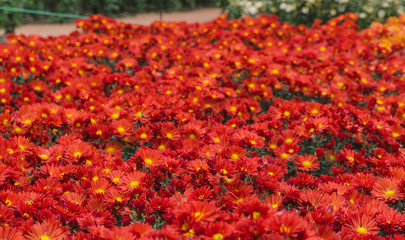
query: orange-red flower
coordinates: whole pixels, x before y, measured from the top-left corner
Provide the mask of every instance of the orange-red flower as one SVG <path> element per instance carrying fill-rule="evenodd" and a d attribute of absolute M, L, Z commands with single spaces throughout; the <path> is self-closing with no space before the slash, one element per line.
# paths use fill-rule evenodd
<path fill-rule="evenodd" d="M 65 227 L 61 226 L 59 223 L 55 222 L 44 222 L 42 223 L 38 223 L 32 226 L 29 231 L 27 236 L 27 240 L 28 239 L 34 240 L 39 239 L 51 240 L 56 239 L 64 239 L 67 235 L 68 232 Z"/>
<path fill-rule="evenodd" d="M 6 225 L 1 227 L 0 228 L 0 239 L 15 240 L 20 240 L 25 239 L 21 236 L 23 236 L 23 232 L 20 230 L 14 227 L 11 227 Z"/>
<path fill-rule="evenodd" d="M 146 148 L 141 148 L 140 150 L 139 148 L 139 153 L 145 165 L 148 166 L 158 165 L 162 163 L 162 158 L 163 158 L 161 154 L 158 150 L 154 150 Z"/>
<path fill-rule="evenodd" d="M 358 235 L 366 235 L 364 234 L 371 235 L 376 235 L 379 233 L 379 229 L 376 224 L 375 220 L 368 216 L 363 214 L 364 215 L 352 215 L 349 219 L 348 221 L 345 225 L 350 232 L 355 236 Z"/>
<path fill-rule="evenodd" d="M 163 137 L 167 138 L 167 139 L 175 141 L 180 140 L 181 136 L 179 131 L 174 127 L 173 126 L 168 124 L 164 124 L 162 127 L 162 131 Z"/>
<path fill-rule="evenodd" d="M 318 169 L 319 167 L 320 166 L 316 156 L 312 155 L 304 154 L 303 156 L 301 155 L 296 156 L 296 157 L 294 160 L 295 163 L 297 168 L 298 169 L 306 171 L 312 171 Z"/>
<path fill-rule="evenodd" d="M 404 193 L 403 193 L 399 187 L 399 181 L 396 179 L 387 178 L 383 178 L 377 180 L 371 192 L 373 196 L 377 198 L 378 199 L 388 202 L 389 201 L 396 202 L 396 201 L 405 199 Z"/>
<path fill-rule="evenodd" d="M 78 141 L 74 141 L 71 145 L 70 144 L 66 150 L 65 155 L 66 159 L 67 159 L 72 162 L 78 162 L 83 158 L 89 156 L 91 153 L 92 148 L 91 147 L 87 142 Z"/>
<path fill-rule="evenodd" d="M 269 228 L 275 233 L 276 233 L 281 236 L 290 237 L 296 237 L 300 234 L 305 234 L 310 235 L 308 234 L 312 231 L 308 227 L 308 223 L 304 220 L 301 218 L 299 218 L 297 214 L 290 212 L 286 212 L 288 213 L 280 214 L 276 214 L 272 216 L 269 220 Z"/>
<path fill-rule="evenodd" d="M 131 173 L 128 173 L 122 177 L 122 179 L 120 183 L 120 186 L 123 191 L 132 191 L 137 189 L 140 188 L 146 184 L 145 180 L 146 174 L 145 172 L 135 171 Z"/>
<path fill-rule="evenodd" d="M 128 136 L 133 134 L 132 125 L 132 123 L 127 120 L 121 119 L 120 120 L 114 121 L 111 126 L 114 130 L 114 134 L 117 136 L 124 138 Z"/>

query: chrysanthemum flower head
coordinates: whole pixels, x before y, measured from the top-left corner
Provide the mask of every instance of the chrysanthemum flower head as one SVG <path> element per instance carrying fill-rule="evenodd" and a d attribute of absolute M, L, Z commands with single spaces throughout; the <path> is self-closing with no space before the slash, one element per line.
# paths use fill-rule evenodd
<path fill-rule="evenodd" d="M 381 178 L 376 181 L 374 186 L 371 192 L 374 197 L 381 200 L 386 201 L 390 201 L 395 202 L 399 200 L 404 200 L 405 198 L 404 194 L 399 187 L 399 181 L 398 179 L 386 178 Z"/>
<path fill-rule="evenodd" d="M 377 224 L 371 217 L 364 214 L 351 214 L 351 215 L 348 220 L 348 221 L 345 225 L 348 229 L 350 231 L 355 235 L 353 236 L 366 234 L 373 235 L 377 235 L 379 231 L 379 227 L 378 229 Z"/>
<path fill-rule="evenodd" d="M 303 170 L 306 171 L 310 171 L 315 170 L 319 168 L 319 161 L 318 163 L 317 158 L 315 155 L 311 155 L 305 154 L 303 156 L 301 155 L 296 156 L 295 161 L 295 162 L 297 169 Z"/>
<path fill-rule="evenodd" d="M 38 223 L 32 226 L 29 232 L 28 231 L 27 239 L 36 240 L 38 239 L 43 240 L 51 240 L 62 239 L 66 237 L 67 236 L 67 232 L 66 228 L 60 225 L 59 223 L 55 222 L 45 222 L 41 223 Z"/>

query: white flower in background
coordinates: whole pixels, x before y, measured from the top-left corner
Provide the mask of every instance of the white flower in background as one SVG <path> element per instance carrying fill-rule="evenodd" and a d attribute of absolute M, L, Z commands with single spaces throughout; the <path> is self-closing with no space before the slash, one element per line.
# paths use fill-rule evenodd
<path fill-rule="evenodd" d="M 247 12 L 251 15 L 256 15 L 258 13 L 258 9 L 254 6 L 250 6 L 247 10 Z"/>
<path fill-rule="evenodd" d="M 291 5 L 287 4 L 284 10 L 288 13 L 292 12 L 294 9 L 293 5 Z"/>
<path fill-rule="evenodd" d="M 367 6 L 363 7 L 363 9 L 366 13 L 371 14 L 374 10 L 374 8 L 372 7 Z"/>
<path fill-rule="evenodd" d="M 344 5 L 339 5 L 338 7 L 338 11 L 341 13 L 345 11 L 346 10 L 346 6 Z"/>
<path fill-rule="evenodd" d="M 389 2 L 383 2 L 381 6 L 385 8 L 389 7 Z"/>
<path fill-rule="evenodd" d="M 258 2 L 257 2 L 253 5 L 258 9 L 259 9 L 263 7 L 264 5 L 264 3 L 260 1 Z"/>
<path fill-rule="evenodd" d="M 381 9 L 377 12 L 377 16 L 380 18 L 384 18 L 386 14 L 387 13 L 383 10 Z"/>
<path fill-rule="evenodd" d="M 318 9 L 317 3 L 323 2 L 325 0 L 228 0 L 231 7 L 237 7 L 242 15 L 246 15 L 255 16 L 263 12 L 272 13 L 280 13 L 280 11 L 296 16 L 298 14 L 308 15 L 314 8 L 318 11 L 328 11 L 331 18 L 350 10 L 356 12 L 360 19 L 378 20 L 375 18 L 383 19 L 387 17 L 388 13 L 393 12 L 400 15 L 405 13 L 405 6 L 404 4 L 405 0 L 372 0 L 364 1 L 368 3 L 361 5 L 356 9 L 348 9 L 352 2 L 356 1 L 358 0 L 327 0 L 333 3 L 329 9 L 325 9 L 323 5 L 319 5 L 324 9 Z M 225 9 L 225 11 L 229 10 L 230 9 Z M 299 9 L 298 6 L 302 6 Z"/>

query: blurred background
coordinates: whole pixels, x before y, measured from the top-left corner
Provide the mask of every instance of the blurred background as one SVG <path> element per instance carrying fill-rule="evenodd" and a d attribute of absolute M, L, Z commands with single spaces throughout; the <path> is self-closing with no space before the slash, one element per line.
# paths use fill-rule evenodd
<path fill-rule="evenodd" d="M 352 12 L 357 14 L 358 18 L 357 24 L 362 28 L 369 26 L 372 22 L 382 22 L 391 16 L 397 16 L 405 13 L 405 0 L 0 0 L 0 34 L 10 33 L 25 34 L 36 34 L 45 36 L 52 35 L 67 34 L 76 28 L 72 23 L 75 19 L 84 18 L 92 14 L 102 14 L 128 23 L 143 24 L 147 25 L 156 20 L 199 22 L 206 22 L 214 19 L 225 12 L 231 20 L 245 16 L 253 17 L 264 13 L 277 15 L 281 21 L 285 21 L 295 25 L 304 24 L 308 26 L 312 24 L 316 18 L 324 22 L 341 14 Z"/>
<path fill-rule="evenodd" d="M 59 24 L 62 23 L 72 23 L 75 19 L 84 18 L 93 14 L 102 14 L 110 17 L 127 20 L 124 22 L 140 24 L 148 24 L 161 18 L 166 21 L 209 21 L 220 15 L 221 9 L 217 8 L 219 0 L 0 0 L 0 26 L 3 34 L 8 33 L 50 35 L 67 34 L 76 28 L 71 24 Z M 29 26 L 18 28 L 18 26 L 29 24 Z M 54 28 L 53 31 L 48 28 Z"/>

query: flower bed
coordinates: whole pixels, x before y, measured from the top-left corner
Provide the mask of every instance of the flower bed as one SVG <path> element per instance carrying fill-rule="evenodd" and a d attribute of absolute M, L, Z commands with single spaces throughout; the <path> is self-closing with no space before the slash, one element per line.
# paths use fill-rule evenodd
<path fill-rule="evenodd" d="M 270 16 L 228 21 L 225 16 L 205 24 L 155 22 L 150 27 L 126 24 L 98 15 L 76 22 L 85 33 L 74 32 L 67 36 L 43 38 L 36 36 L 9 36 L 8 44 L 0 46 L 0 96 L 1 102 L 0 127 L 2 135 L 0 142 L 1 173 L 0 210 L 1 221 L 0 236 L 6 239 L 153 239 L 240 239 L 401 239 L 405 226 L 404 208 L 405 168 L 405 76 L 404 41 L 393 36 L 391 24 L 371 27 L 360 32 L 355 22 L 356 14 L 346 14 L 331 20 L 323 25 L 316 23 L 310 28 L 282 23 Z"/>

